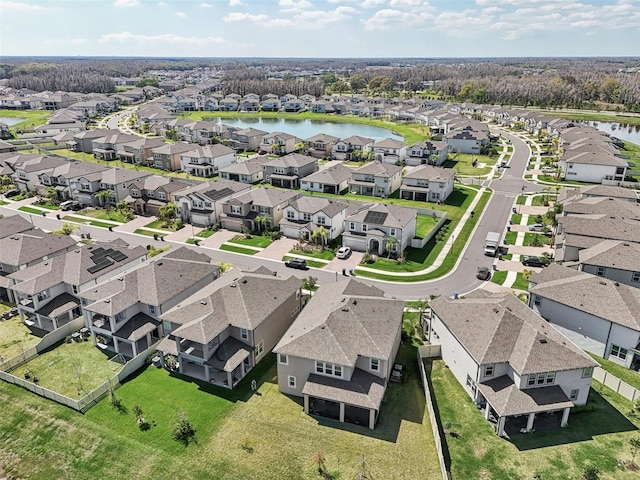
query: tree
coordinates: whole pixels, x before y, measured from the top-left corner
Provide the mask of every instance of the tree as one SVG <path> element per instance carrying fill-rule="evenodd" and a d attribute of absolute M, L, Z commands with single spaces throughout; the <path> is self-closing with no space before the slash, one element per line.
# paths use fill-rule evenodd
<path fill-rule="evenodd" d="M 192 441 L 196 433 L 196 431 L 191 424 L 188 419 L 184 412 L 180 412 L 177 417 L 176 421 L 173 428 L 172 435 L 173 439 L 182 443 L 186 446 Z"/>
<path fill-rule="evenodd" d="M 315 287 L 317 282 L 317 278 L 312 276 L 307 276 L 303 281 L 302 287 L 306 290 L 313 291 Z"/>
<path fill-rule="evenodd" d="M 177 208 L 176 204 L 172 203 L 168 203 L 159 208 L 158 213 L 158 219 L 162 221 L 166 225 L 171 225 L 175 219 L 177 214 Z"/>
<path fill-rule="evenodd" d="M 63 223 L 62 227 L 59 229 L 55 230 L 50 233 L 54 234 L 70 236 L 75 230 L 79 229 L 79 226 L 77 225 L 72 224 L 68 223 Z"/>
<path fill-rule="evenodd" d="M 133 209 L 132 204 L 124 201 L 120 201 L 115 206 L 115 210 L 127 220 L 131 220 L 135 217 Z"/>
<path fill-rule="evenodd" d="M 110 208 L 110 204 L 108 200 L 111 193 L 109 190 L 101 190 L 95 194 L 95 196 L 99 201 L 100 205 L 103 206 L 108 209 Z"/>
<path fill-rule="evenodd" d="M 388 254 L 387 258 L 390 258 L 390 254 L 398 244 L 398 241 L 396 237 L 393 236 L 389 236 L 385 238 L 385 249 L 387 250 L 387 254 Z"/>
<path fill-rule="evenodd" d="M 51 187 L 46 190 L 46 195 L 45 197 L 48 202 L 49 203 L 54 204 L 58 202 L 58 193 L 56 189 L 53 187 Z"/>
<path fill-rule="evenodd" d="M 349 83 L 352 90 L 355 93 L 363 89 L 367 86 L 366 80 L 364 78 L 361 74 L 354 74 L 349 77 Z"/>
<path fill-rule="evenodd" d="M 635 465 L 635 457 L 640 451 L 640 437 L 634 437 L 629 440 L 630 448 L 631 446 L 632 461 Z"/>
<path fill-rule="evenodd" d="M 278 143 L 274 143 L 272 144 L 271 145 L 271 150 L 273 154 L 280 154 L 281 145 Z"/>
<path fill-rule="evenodd" d="M 261 231 L 261 227 L 264 226 L 266 230 L 266 227 L 267 224 L 271 219 L 270 215 L 266 214 L 262 214 L 255 217 L 255 221 L 258 227 L 258 230 L 259 234 Z"/>
<path fill-rule="evenodd" d="M 320 239 L 321 245 L 321 249 L 324 250 L 326 241 L 328 234 L 324 226 L 320 226 L 318 229 L 313 232 L 310 239 L 317 242 L 319 238 Z"/>
<path fill-rule="evenodd" d="M 233 268 L 233 264 L 224 262 L 221 261 L 216 264 L 220 267 L 221 273 L 224 273 Z"/>

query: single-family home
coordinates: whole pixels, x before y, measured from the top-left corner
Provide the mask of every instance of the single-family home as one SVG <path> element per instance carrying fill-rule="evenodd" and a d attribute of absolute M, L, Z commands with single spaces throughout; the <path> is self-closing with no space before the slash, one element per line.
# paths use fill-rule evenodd
<path fill-rule="evenodd" d="M 607 153 L 596 148 L 587 147 L 582 149 L 565 151 L 558 160 L 558 164 L 563 173 L 563 178 L 568 180 L 595 183 L 601 183 L 605 180 L 619 181 L 623 181 L 627 173 L 628 161 L 617 156 Z"/>
<path fill-rule="evenodd" d="M 287 237 L 309 241 L 314 233 L 322 228 L 325 232 L 322 241 L 326 244 L 340 236 L 344 230 L 344 220 L 350 210 L 349 205 L 336 200 L 305 195 L 291 200 L 283 210 L 283 217 L 280 223 L 280 231 Z"/>
<path fill-rule="evenodd" d="M 165 144 L 166 143 L 164 139 L 160 137 L 153 137 L 149 138 L 143 137 L 138 137 L 138 139 L 127 143 L 117 145 L 117 156 L 124 162 L 148 166 L 153 165 L 153 154 L 152 150 Z"/>
<path fill-rule="evenodd" d="M 371 145 L 371 150 L 373 153 L 375 160 L 380 162 L 394 164 L 405 160 L 407 148 L 407 145 L 404 141 L 390 138 L 387 138 L 376 142 Z"/>
<path fill-rule="evenodd" d="M 317 159 L 309 156 L 296 153 L 291 153 L 284 156 L 272 159 L 263 164 L 263 177 L 264 181 L 278 187 L 294 189 L 300 188 L 300 183 L 301 179 L 317 171 L 318 169 Z"/>
<path fill-rule="evenodd" d="M 174 192 L 188 187 L 191 184 L 174 178 L 157 175 L 154 175 L 140 179 L 129 186 L 129 195 L 123 200 L 132 203 L 135 214 L 141 215 L 157 215 L 161 207 L 172 201 L 171 196 Z"/>
<path fill-rule="evenodd" d="M 103 199 L 96 199 L 102 206 L 106 203 L 113 205 L 125 200 L 129 194 L 129 187 L 133 184 L 151 176 L 151 172 L 133 170 L 117 168 L 113 168 L 102 172 L 99 185 L 100 190 L 109 190 L 109 196 Z"/>
<path fill-rule="evenodd" d="M 405 160 L 407 166 L 413 166 L 425 164 L 440 166 L 447 160 L 448 146 L 446 142 L 433 140 L 425 140 L 413 144 L 407 151 Z"/>
<path fill-rule="evenodd" d="M 181 169 L 181 155 L 194 149 L 194 144 L 179 142 L 175 143 L 168 143 L 152 149 L 153 166 L 165 170 L 176 171 Z"/>
<path fill-rule="evenodd" d="M 236 163 L 236 156 L 234 150 L 222 144 L 212 144 L 214 145 L 198 146 L 192 145 L 192 150 L 180 154 L 181 170 L 191 175 L 201 177 L 211 177 L 217 174 L 219 169 L 229 166 Z"/>
<path fill-rule="evenodd" d="M 103 160 L 113 160 L 118 158 L 117 149 L 119 145 L 126 144 L 135 141 L 139 138 L 137 135 L 127 134 L 120 132 L 111 134 L 92 140 L 92 150 L 94 157 Z"/>
<path fill-rule="evenodd" d="M 220 178 L 241 182 L 241 183 L 254 184 L 262 181 L 264 172 L 263 166 L 265 162 L 269 161 L 269 158 L 263 156 L 261 157 L 256 157 L 224 167 L 219 170 L 219 174 Z"/>
<path fill-rule="evenodd" d="M 300 184 L 300 188 L 305 191 L 337 194 L 341 193 L 349 188 L 349 181 L 351 177 L 352 170 L 342 164 L 338 164 L 324 168 L 301 179 Z"/>
<path fill-rule="evenodd" d="M 306 139 L 305 144 L 307 148 L 307 153 L 312 156 L 318 158 L 322 158 L 330 156 L 335 144 L 340 140 L 339 137 L 322 133 L 320 133 Z"/>
<path fill-rule="evenodd" d="M 179 373 L 226 388 L 232 389 L 269 353 L 291 325 L 304 305 L 304 298 L 301 291 L 301 280 L 293 276 L 286 278 L 277 277 L 263 267 L 253 272 L 230 271 L 162 315 L 161 319 L 169 335 L 157 346 L 164 356 L 170 355 L 176 360 Z"/>
<path fill-rule="evenodd" d="M 304 413 L 364 426 L 373 429 L 379 416 L 385 394 L 400 344 L 404 302 L 384 297 L 384 292 L 377 287 L 369 286 L 352 279 L 322 285 L 273 350 L 277 354 L 278 386 L 281 393 L 303 397 Z"/>
<path fill-rule="evenodd" d="M 384 198 L 388 197 L 400 187 L 402 182 L 402 167 L 397 165 L 376 161 L 368 163 L 357 169 L 352 171 L 349 183 L 350 190 L 357 195 L 375 196 Z"/>
<path fill-rule="evenodd" d="M 252 231 L 258 231 L 264 228 L 276 228 L 283 217 L 283 209 L 290 201 L 300 196 L 299 192 L 287 190 L 279 190 L 271 188 L 255 188 L 239 194 L 227 200 L 222 203 L 222 212 L 220 216 L 221 227 L 233 231 L 241 231 L 243 226 Z"/>
<path fill-rule="evenodd" d="M 251 185 L 224 179 L 216 179 L 210 181 L 187 186 L 187 187 L 173 192 L 172 197 L 174 201 L 178 206 L 178 213 L 184 222 L 199 226 L 212 226 L 219 222 L 219 218 L 222 211 L 222 203 L 237 193 L 249 190 Z"/>
<path fill-rule="evenodd" d="M 417 210 L 388 204 L 377 203 L 364 205 L 344 220 L 344 231 L 342 239 L 343 245 L 351 247 L 354 251 L 367 252 L 376 255 L 381 255 L 385 252 L 400 256 L 410 244 L 416 233 Z"/>
<path fill-rule="evenodd" d="M 615 240 L 604 240 L 593 246 L 579 251 L 579 270 L 594 275 L 635 287 L 640 288 L 640 243 L 634 243 Z"/>
<path fill-rule="evenodd" d="M 429 337 L 432 344 L 441 346 L 442 359 L 451 372 L 481 410 L 485 418 L 494 424 L 497 435 L 501 436 L 531 432 L 535 427 L 536 416 L 555 414 L 558 426 L 567 427 L 571 407 L 587 404 L 593 371 L 598 364 L 578 347 L 511 293 L 499 294 L 477 291 L 461 299 L 452 299 L 442 296 L 430 301 Z"/>
<path fill-rule="evenodd" d="M 263 136 L 259 149 L 267 152 L 279 155 L 283 155 L 295 152 L 303 145 L 302 140 L 292 135 L 281 132 L 273 132 Z"/>
<path fill-rule="evenodd" d="M 482 132 L 469 128 L 465 128 L 461 129 L 455 129 L 443 135 L 443 139 L 447 144 L 450 152 L 457 153 L 480 154 L 483 145 L 488 144 L 489 140 L 488 135 Z"/>
<path fill-rule="evenodd" d="M 371 147 L 374 143 L 374 140 L 366 137 L 355 136 L 351 136 L 337 141 L 333 147 L 331 154 L 333 159 L 338 160 L 359 160 L 363 158 L 363 154 L 371 151 Z"/>
<path fill-rule="evenodd" d="M 39 178 L 41 174 L 52 172 L 56 167 L 69 163 L 69 161 L 60 157 L 44 156 L 33 154 L 20 154 L 16 156 L 16 161 L 12 163 L 14 171 L 13 180 L 16 186 L 22 191 L 37 191 L 41 184 Z"/>
<path fill-rule="evenodd" d="M 66 145 L 69 150 L 77 152 L 93 153 L 93 141 L 102 138 L 112 135 L 117 135 L 121 133 L 118 129 L 96 129 L 92 130 L 88 130 L 80 132 L 74 135 L 72 140 L 67 142 Z M 135 140 L 135 136 L 134 138 L 131 140 Z"/>
<path fill-rule="evenodd" d="M 416 168 L 403 177 L 400 189 L 400 198 L 417 201 L 436 202 L 444 202 L 453 191 L 454 185 L 454 170 L 428 165 L 423 165 Z"/>
<path fill-rule="evenodd" d="M 97 191 L 99 181 L 104 171 L 110 169 L 105 166 L 92 163 L 74 160 L 68 160 L 51 170 L 41 173 L 38 177 L 40 184 L 37 189 L 42 195 L 46 195 L 48 188 L 55 188 L 59 200 L 67 200 L 71 198 L 77 199 L 77 192 L 87 185 L 92 185 L 88 188 L 96 188 L 90 191 Z"/>
<path fill-rule="evenodd" d="M 558 193 L 558 202 L 564 204 L 569 201 L 591 198 L 613 198 L 617 200 L 635 203 L 639 202 L 639 197 L 637 191 L 633 189 L 616 186 L 598 185 L 593 185 L 589 186 L 581 186 L 577 188 L 562 188 Z"/>
<path fill-rule="evenodd" d="M 249 127 L 232 131 L 231 134 L 231 139 L 235 142 L 234 146 L 239 150 L 257 151 L 259 148 L 263 138 L 268 132 L 261 130 Z"/>

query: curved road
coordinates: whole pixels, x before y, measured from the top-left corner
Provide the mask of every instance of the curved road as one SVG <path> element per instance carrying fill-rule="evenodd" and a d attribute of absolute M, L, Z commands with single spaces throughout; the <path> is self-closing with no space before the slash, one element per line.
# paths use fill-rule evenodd
<path fill-rule="evenodd" d="M 541 191 L 542 187 L 524 180 L 523 175 L 531 152 L 529 146 L 521 139 L 506 132 L 500 132 L 511 141 L 514 151 L 509 164 L 501 178 L 493 180 L 486 180 L 482 185 L 493 189 L 493 194 L 484 211 L 454 270 L 446 276 L 430 281 L 406 283 L 381 281 L 358 277 L 364 283 L 375 285 L 384 290 L 387 296 L 406 300 L 425 299 L 432 295 L 441 295 L 452 296 L 454 292 L 466 293 L 476 288 L 483 283 L 474 277 L 478 266 L 492 267 L 493 259 L 483 254 L 484 239 L 489 231 L 504 232 L 516 197 L 524 191 Z M 206 252 L 216 261 L 228 262 L 242 269 L 253 268 L 261 264 L 282 275 L 293 275 L 305 277 L 311 274 L 318 278 L 318 284 L 333 282 L 344 277 L 336 272 L 319 269 L 312 269 L 305 272 L 290 269 L 284 266 L 281 261 L 252 257 L 225 251 L 189 246 Z M 102 240 L 110 240 L 121 238 L 134 245 L 142 245 L 153 244 L 158 247 L 172 243 L 158 241 L 142 236 L 124 232 L 110 232 L 104 228 L 85 226 L 80 229 L 85 233 L 90 232 L 93 239 Z M 53 230 L 60 227 L 60 223 L 51 213 L 49 217 L 19 213 L 24 216 L 29 217 L 34 225 L 45 230 Z M 0 207 L 4 214 L 15 214 L 16 210 Z"/>

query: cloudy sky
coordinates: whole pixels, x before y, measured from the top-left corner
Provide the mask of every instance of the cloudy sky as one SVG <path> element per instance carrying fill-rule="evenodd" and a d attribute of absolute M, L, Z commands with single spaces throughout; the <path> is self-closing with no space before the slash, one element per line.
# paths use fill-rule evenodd
<path fill-rule="evenodd" d="M 583 56 L 640 56 L 640 0 L 282 0 L 0 0 L 0 56 L 20 55 L 202 57 L 428 57 Z"/>

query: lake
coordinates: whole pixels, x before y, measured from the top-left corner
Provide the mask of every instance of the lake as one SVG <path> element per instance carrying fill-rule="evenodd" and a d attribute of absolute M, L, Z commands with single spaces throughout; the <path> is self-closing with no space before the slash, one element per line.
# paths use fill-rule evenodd
<path fill-rule="evenodd" d="M 611 135 L 612 136 L 635 144 L 640 145 L 640 126 L 636 125 L 628 125 L 623 123 L 607 122 L 601 122 L 591 121 L 586 123 L 597 128 L 599 130 Z"/>
<path fill-rule="evenodd" d="M 4 123 L 8 125 L 8 126 L 12 126 L 17 124 L 26 120 L 27 119 L 15 117 L 0 117 L 0 123 Z"/>
<path fill-rule="evenodd" d="M 282 132 L 290 134 L 304 140 L 318 134 L 322 133 L 335 136 L 342 139 L 354 135 L 370 138 L 377 141 L 387 138 L 391 138 L 402 140 L 404 139 L 390 130 L 383 128 L 360 124 L 349 123 L 329 122 L 323 120 L 271 118 L 214 118 L 207 120 L 230 126 L 245 128 L 254 128 L 268 132 Z"/>

